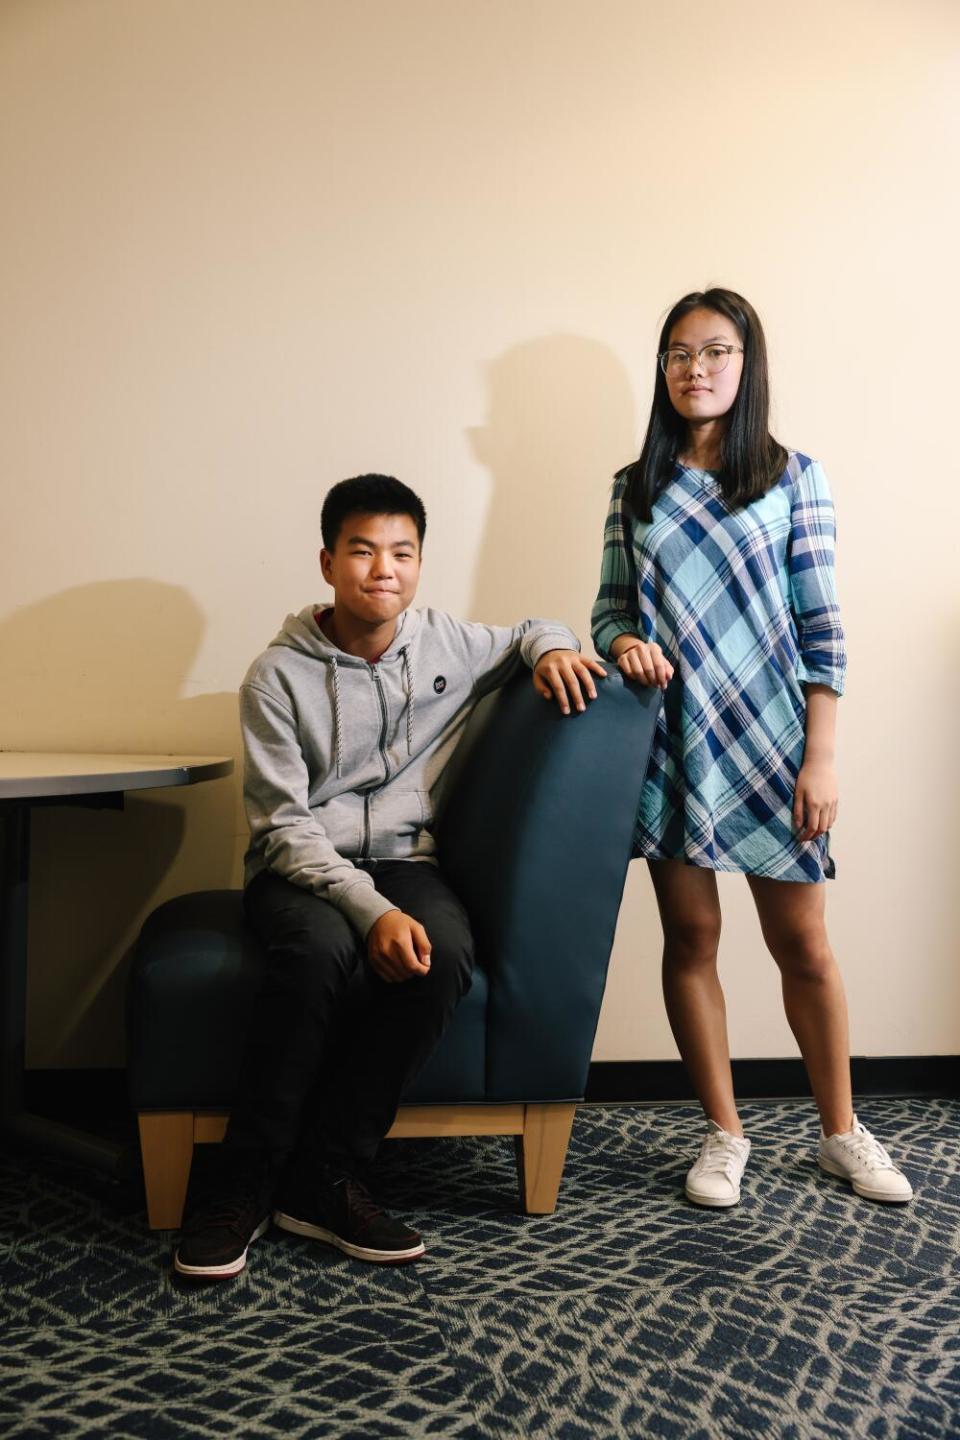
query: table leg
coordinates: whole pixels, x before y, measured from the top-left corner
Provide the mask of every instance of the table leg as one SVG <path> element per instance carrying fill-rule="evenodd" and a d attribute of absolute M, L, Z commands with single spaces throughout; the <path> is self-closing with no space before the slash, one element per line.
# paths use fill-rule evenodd
<path fill-rule="evenodd" d="M 9 802 L 0 807 L 2 855 L 0 859 L 0 1025 L 0 1062 L 3 1068 L 0 1083 L 0 1119 L 4 1122 L 22 1109 L 25 1048 L 26 968 L 28 907 L 30 812 L 27 804 Z"/>
<path fill-rule="evenodd" d="M 28 908 L 30 829 L 30 809 L 28 801 L 8 801 L 0 804 L 0 957 L 0 1129 L 20 1140 L 36 1144 L 61 1156 L 115 1174 L 128 1167 L 124 1163 L 128 1148 L 23 1110 L 23 1085 L 25 1062 L 26 982 L 28 953 Z"/>

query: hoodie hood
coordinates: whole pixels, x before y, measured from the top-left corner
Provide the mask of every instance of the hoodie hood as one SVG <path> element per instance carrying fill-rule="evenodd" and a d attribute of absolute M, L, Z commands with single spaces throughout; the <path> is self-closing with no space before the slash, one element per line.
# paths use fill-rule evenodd
<path fill-rule="evenodd" d="M 335 661 L 340 665 L 365 667 L 368 662 L 341 649 L 328 639 L 318 625 L 315 617 L 316 613 L 329 609 L 329 605 L 319 604 L 305 606 L 299 613 L 287 615 L 279 632 L 271 642 L 271 646 L 283 646 L 328 663 Z M 419 612 L 409 609 L 400 613 L 394 638 L 377 663 L 383 663 L 398 658 L 412 641 L 420 624 Z"/>

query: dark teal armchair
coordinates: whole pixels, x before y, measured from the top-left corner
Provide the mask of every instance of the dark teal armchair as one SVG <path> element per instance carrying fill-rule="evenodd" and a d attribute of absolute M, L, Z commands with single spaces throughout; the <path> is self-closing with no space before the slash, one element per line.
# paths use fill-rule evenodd
<path fill-rule="evenodd" d="M 660 702 L 659 692 L 626 683 L 613 668 L 584 715 L 565 717 L 536 694 L 525 672 L 478 708 L 443 779 L 443 794 L 437 797 L 439 853 L 445 872 L 469 911 L 478 953 L 474 982 L 437 1049 L 405 1097 L 390 1137 L 512 1133 L 516 1139 L 522 1205 L 529 1214 L 554 1210 L 576 1104 L 583 1096 L 632 841 L 634 822 Z M 245 1035 L 254 1018 L 262 962 L 259 946 L 244 924 L 239 890 L 188 894 L 163 904 L 146 921 L 139 939 L 128 991 L 128 1074 L 132 1104 L 138 1112 L 150 1226 L 175 1229 L 180 1223 L 194 1144 L 223 1138 Z"/>

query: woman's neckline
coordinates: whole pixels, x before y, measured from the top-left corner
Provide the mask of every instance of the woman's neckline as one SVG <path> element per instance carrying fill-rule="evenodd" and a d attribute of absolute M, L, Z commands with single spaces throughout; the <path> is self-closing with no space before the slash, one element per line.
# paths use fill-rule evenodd
<path fill-rule="evenodd" d="M 676 462 L 681 468 L 694 474 L 705 475 L 718 479 L 722 472 L 719 468 L 716 469 L 697 466 L 688 463 L 678 459 Z"/>

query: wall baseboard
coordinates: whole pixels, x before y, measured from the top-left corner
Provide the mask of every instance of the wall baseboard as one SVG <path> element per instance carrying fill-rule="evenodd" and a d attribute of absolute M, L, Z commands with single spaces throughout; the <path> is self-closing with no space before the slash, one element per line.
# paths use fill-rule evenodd
<path fill-rule="evenodd" d="M 960 1095 L 960 1056 L 911 1056 L 871 1057 L 856 1056 L 850 1061 L 855 1096 L 947 1097 Z M 587 1101 L 613 1103 L 691 1100 L 695 1098 L 682 1063 L 678 1061 L 596 1061 L 590 1067 L 586 1095 Z M 735 1091 L 739 1099 L 760 1099 L 809 1097 L 811 1092 L 801 1059 L 733 1059 L 732 1066 Z"/>
<path fill-rule="evenodd" d="M 129 1115 L 125 1070 L 114 1068 L 86 1069 L 35 1069 L 25 1075 L 25 1101 L 30 1110 L 69 1122 L 91 1121 L 93 1117 L 117 1118 Z M 853 1089 L 857 1096 L 951 1097 L 960 1095 L 960 1056 L 859 1057 L 852 1058 Z M 590 1066 L 585 1100 L 597 1103 L 626 1103 L 693 1100 L 694 1096 L 680 1060 L 672 1061 L 596 1061 Z M 798 1059 L 745 1059 L 732 1061 L 735 1090 L 739 1099 L 806 1098 L 810 1092 L 802 1062 Z"/>

